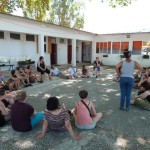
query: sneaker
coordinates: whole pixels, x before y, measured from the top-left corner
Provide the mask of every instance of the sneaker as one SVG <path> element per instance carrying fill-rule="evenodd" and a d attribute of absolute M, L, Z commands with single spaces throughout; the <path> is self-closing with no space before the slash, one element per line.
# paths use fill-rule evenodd
<path fill-rule="evenodd" d="M 32 84 L 28 84 L 28 86 L 34 86 Z"/>
<path fill-rule="evenodd" d="M 119 109 L 124 111 L 124 108 L 119 107 Z"/>
<path fill-rule="evenodd" d="M 96 78 L 98 77 L 97 75 Z"/>
<path fill-rule="evenodd" d="M 38 81 L 41 83 L 43 83 L 43 81 Z"/>
<path fill-rule="evenodd" d="M 28 87 L 28 85 L 23 86 L 26 87 Z"/>

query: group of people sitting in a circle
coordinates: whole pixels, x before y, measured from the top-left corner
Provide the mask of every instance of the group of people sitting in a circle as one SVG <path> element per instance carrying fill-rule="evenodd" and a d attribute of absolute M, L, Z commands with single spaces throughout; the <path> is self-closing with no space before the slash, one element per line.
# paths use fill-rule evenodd
<path fill-rule="evenodd" d="M 68 130 L 72 138 L 79 141 L 80 137 L 73 131 L 70 121 L 70 117 L 74 115 L 75 122 L 75 126 L 80 129 L 93 129 L 96 125 L 97 122 L 101 119 L 102 115 L 102 113 L 97 113 L 95 109 L 94 104 L 90 101 L 88 99 L 88 93 L 85 89 L 79 92 L 79 95 L 81 99 L 81 100 L 75 103 L 75 108 L 71 110 L 67 110 L 66 106 L 64 104 L 60 105 L 59 100 L 57 97 L 52 97 L 48 98 L 46 106 L 46 109 L 43 108 L 44 112 L 36 112 L 33 107 L 29 104 L 27 103 L 28 99 L 28 98 L 25 91 L 19 91 L 14 98 L 11 94 L 10 97 L 12 98 L 12 102 L 11 103 L 7 102 L 6 97 L 4 97 L 0 96 L 1 101 L 0 102 L 0 126 L 4 126 L 5 125 L 7 121 L 11 120 L 11 125 L 14 130 L 20 132 L 26 132 L 30 131 L 39 123 L 43 120 L 43 125 L 41 133 L 37 135 L 36 139 L 41 139 L 45 134 L 48 128 L 49 129 L 55 131 L 63 131 Z M 2 96 L 4 91 L 0 90 L 0 93 Z"/>

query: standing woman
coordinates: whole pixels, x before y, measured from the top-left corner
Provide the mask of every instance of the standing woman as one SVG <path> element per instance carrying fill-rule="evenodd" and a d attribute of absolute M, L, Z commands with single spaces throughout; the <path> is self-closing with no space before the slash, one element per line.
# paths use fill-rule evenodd
<path fill-rule="evenodd" d="M 43 55 L 42 57 L 41 55 L 37 64 L 37 71 L 41 73 L 39 82 L 43 83 L 43 79 L 45 71 L 48 75 L 50 80 L 51 79 L 52 79 L 50 74 L 50 70 L 48 69 L 47 69 L 44 59 Z"/>
<path fill-rule="evenodd" d="M 115 68 L 118 75 L 119 77 L 120 75 L 120 88 L 121 92 L 120 105 L 120 110 L 124 110 L 124 105 L 126 101 L 126 103 L 125 110 L 128 111 L 130 106 L 131 94 L 134 83 L 134 77 L 133 72 L 134 74 L 134 68 L 135 66 L 140 70 L 144 69 L 135 61 L 131 60 L 131 52 L 127 50 L 125 50 L 124 53 L 125 58 L 126 58 L 125 60 L 120 62 L 116 67 L 117 68 Z"/>

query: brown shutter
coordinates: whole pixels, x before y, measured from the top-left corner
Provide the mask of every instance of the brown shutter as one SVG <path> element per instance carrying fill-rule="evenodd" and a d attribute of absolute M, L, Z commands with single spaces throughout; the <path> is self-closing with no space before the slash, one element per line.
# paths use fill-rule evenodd
<path fill-rule="evenodd" d="M 48 37 L 48 53 L 51 53 L 51 37 Z"/>

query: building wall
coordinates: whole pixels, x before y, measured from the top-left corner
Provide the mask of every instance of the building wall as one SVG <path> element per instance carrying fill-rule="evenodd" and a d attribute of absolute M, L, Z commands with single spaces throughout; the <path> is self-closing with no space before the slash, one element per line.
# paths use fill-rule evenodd
<path fill-rule="evenodd" d="M 129 50 L 132 51 L 133 43 L 133 41 L 150 41 L 150 33 L 132 33 L 131 35 L 130 33 L 130 38 L 127 38 L 127 34 L 122 34 L 116 35 L 118 34 L 106 35 L 100 35 L 96 37 L 96 41 L 99 42 L 109 42 L 107 41 L 116 42 L 129 42 Z M 107 54 L 105 53 L 96 53 L 96 57 L 100 57 L 100 58 L 104 65 L 114 66 L 122 60 L 124 60 L 120 58 L 120 54 L 108 54 L 108 57 L 104 57 L 102 56 Z M 150 59 L 143 59 L 141 54 L 139 55 L 134 55 L 133 53 L 132 58 L 132 59 L 136 61 L 144 67 L 149 67 L 150 65 Z M 112 49 L 112 46 L 111 47 Z M 112 53 L 112 50 L 111 51 Z"/>

